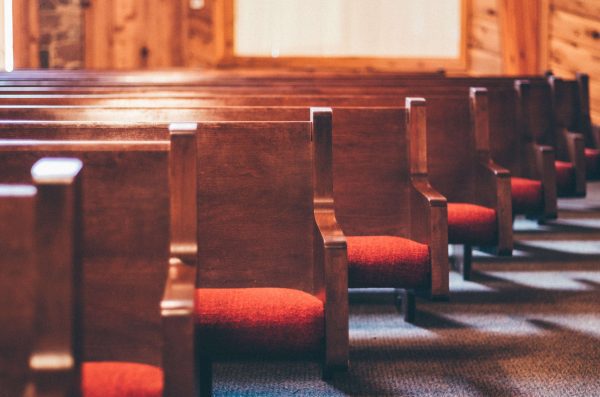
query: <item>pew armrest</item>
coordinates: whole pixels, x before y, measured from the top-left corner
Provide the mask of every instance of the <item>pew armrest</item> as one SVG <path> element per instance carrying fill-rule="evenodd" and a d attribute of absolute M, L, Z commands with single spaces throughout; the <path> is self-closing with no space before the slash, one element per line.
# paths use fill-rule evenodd
<path fill-rule="evenodd" d="M 575 192 L 576 196 L 584 197 L 586 194 L 586 181 L 585 158 L 584 148 L 585 150 L 584 138 L 582 134 L 568 131 L 565 134 L 567 145 L 569 160 L 574 166 L 575 170 Z"/>
<path fill-rule="evenodd" d="M 494 161 L 488 158 L 480 160 L 477 172 L 477 188 L 476 203 L 496 210 L 497 215 L 498 237 L 496 252 L 499 255 L 511 255 L 513 246 L 512 223 L 512 203 L 510 177 L 510 172 L 506 169 L 493 162 Z"/>
<path fill-rule="evenodd" d="M 544 211 L 543 215 L 544 219 L 555 219 L 557 216 L 557 191 L 556 182 L 555 153 L 552 147 L 544 145 L 533 144 L 533 148 L 535 156 L 537 172 L 541 181 L 543 189 Z"/>
<path fill-rule="evenodd" d="M 333 203 L 323 206 L 315 205 L 314 216 L 315 223 L 314 234 L 314 241 L 315 269 L 318 269 L 315 279 L 315 289 L 320 299 L 324 302 L 325 312 L 325 372 L 330 373 L 335 370 L 347 370 L 349 358 L 349 344 L 348 273 L 346 239 L 340 227 L 337 222 L 333 208 Z"/>
<path fill-rule="evenodd" d="M 430 297 L 437 299 L 447 299 L 449 295 L 449 285 L 447 215 L 447 201 L 445 197 L 432 188 L 426 176 L 412 177 L 411 190 L 411 227 L 411 239 L 429 246 L 431 266 L 431 286 Z"/>
<path fill-rule="evenodd" d="M 196 377 L 195 352 L 194 298 L 195 294 L 196 267 L 187 264 L 176 258 L 172 258 L 169 263 L 169 269 L 163 297 L 161 301 L 161 312 L 163 331 L 163 366 L 165 385 L 165 395 L 176 397 L 196 395 L 197 386 Z"/>

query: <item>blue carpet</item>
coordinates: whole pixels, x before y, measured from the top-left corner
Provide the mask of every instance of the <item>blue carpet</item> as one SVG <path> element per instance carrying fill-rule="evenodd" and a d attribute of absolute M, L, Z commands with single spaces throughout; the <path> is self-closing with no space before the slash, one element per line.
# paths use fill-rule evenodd
<path fill-rule="evenodd" d="M 473 280 L 465 283 L 457 273 L 451 273 L 451 302 L 418 301 L 417 321 L 413 325 L 404 323 L 395 308 L 391 290 L 358 290 L 351 293 L 350 320 L 351 366 L 348 372 L 338 374 L 329 382 L 321 381 L 319 365 L 308 362 L 217 362 L 214 369 L 215 395 L 222 396 L 504 396 L 600 396 L 600 182 L 588 184 L 588 198 L 559 201 L 559 219 L 543 225 L 517 218 L 514 257 L 499 258 L 475 251 Z"/>

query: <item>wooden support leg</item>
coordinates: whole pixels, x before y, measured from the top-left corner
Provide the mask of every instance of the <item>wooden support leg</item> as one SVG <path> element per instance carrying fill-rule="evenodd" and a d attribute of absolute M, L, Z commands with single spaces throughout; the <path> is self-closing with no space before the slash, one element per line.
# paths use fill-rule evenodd
<path fill-rule="evenodd" d="M 453 249 L 452 264 L 454 269 L 463 275 L 463 279 L 467 281 L 471 279 L 472 250 L 472 245 L 452 245 Z"/>
<path fill-rule="evenodd" d="M 400 289 L 396 289 L 396 305 L 403 315 L 405 321 L 409 323 L 414 323 L 416 314 L 416 301 L 415 292 L 412 290 Z"/>

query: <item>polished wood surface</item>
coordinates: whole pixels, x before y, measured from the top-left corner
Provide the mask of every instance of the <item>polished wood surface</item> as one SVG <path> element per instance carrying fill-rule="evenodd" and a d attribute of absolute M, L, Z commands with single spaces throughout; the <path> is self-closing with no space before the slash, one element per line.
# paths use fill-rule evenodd
<path fill-rule="evenodd" d="M 43 158 L 34 164 L 31 170 L 31 177 L 38 191 L 36 215 L 36 270 L 38 278 L 33 349 L 29 361 L 32 381 L 35 389 L 35 395 L 81 395 L 81 365 L 85 355 L 84 350 L 83 321 L 86 286 L 84 282 L 83 254 L 82 173 L 82 162 L 74 158 Z"/>
<path fill-rule="evenodd" d="M 515 84 L 520 100 L 523 129 L 522 133 L 533 142 L 555 148 L 557 160 L 569 162 L 575 167 L 575 187 L 574 196 L 585 196 L 586 192 L 584 142 L 581 134 L 571 132 L 561 127 L 557 120 L 557 115 L 555 111 L 552 88 L 551 84 L 534 84 L 526 80 L 517 80 Z M 555 86 L 558 80 L 553 80 Z"/>
<path fill-rule="evenodd" d="M 34 338 L 33 333 L 35 320 L 36 296 L 36 286 L 37 280 L 34 248 L 36 189 L 30 185 L 10 185 L 0 184 L 0 253 L 0 304 L 2 308 L 0 312 L 0 322 L 5 325 L 0 328 L 0 389 L 5 396 L 17 396 L 22 394 L 28 382 L 28 366 Z M 7 181 L 0 179 L 2 183 Z"/>
<path fill-rule="evenodd" d="M 25 170 L 41 157 L 79 157 L 84 164 L 83 197 L 84 230 L 83 237 L 85 248 L 84 256 L 85 304 L 85 359 L 90 360 L 126 360 L 160 365 L 161 359 L 160 349 L 161 341 L 159 304 L 167 274 L 169 230 L 167 161 L 169 142 L 140 143 L 126 142 L 107 145 L 88 145 L 76 142 L 53 142 L 45 144 L 30 142 L 5 142 L 0 143 L 0 155 L 3 165 L 0 177 L 10 182 L 25 182 L 31 180 Z"/>

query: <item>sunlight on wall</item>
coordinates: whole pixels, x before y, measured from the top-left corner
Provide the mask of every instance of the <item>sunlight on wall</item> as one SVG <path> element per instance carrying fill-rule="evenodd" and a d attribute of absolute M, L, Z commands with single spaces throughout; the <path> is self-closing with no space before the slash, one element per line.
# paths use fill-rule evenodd
<path fill-rule="evenodd" d="M 427 57 L 458 58 L 460 54 L 461 19 L 461 0 L 318 0 L 236 0 L 235 11 L 235 53 L 239 56 L 360 56 L 383 57 Z"/>

